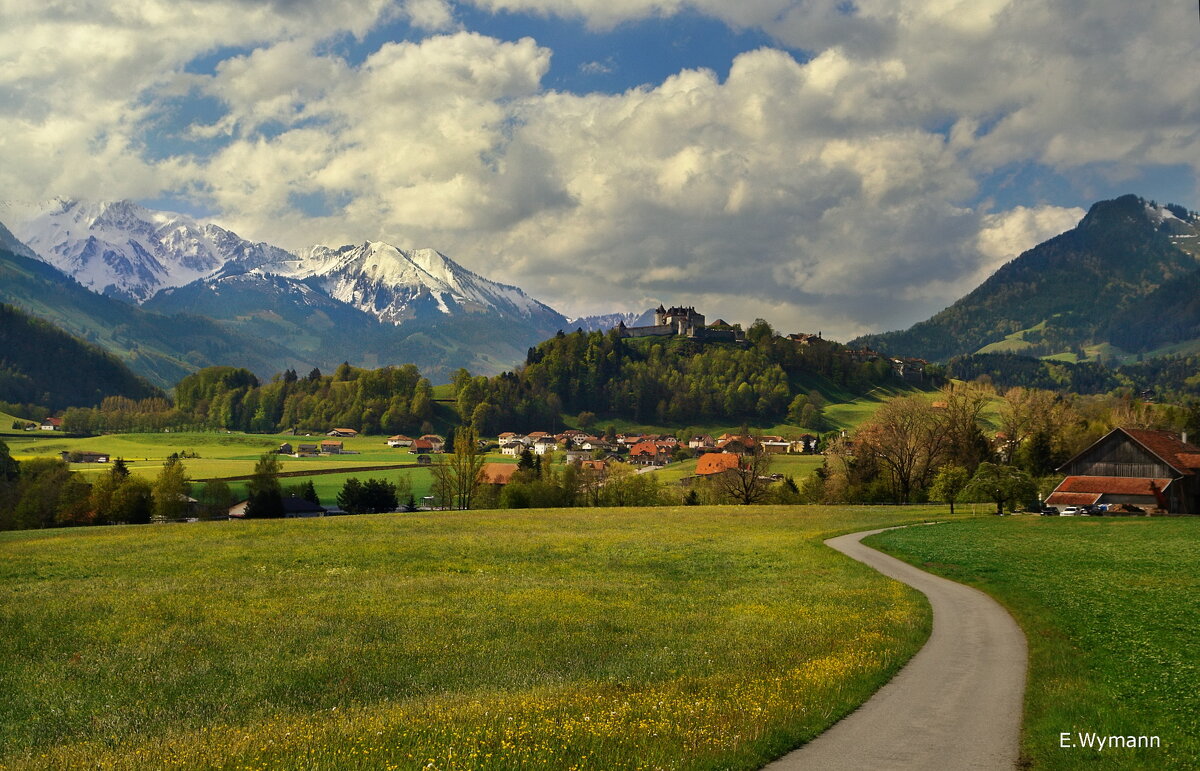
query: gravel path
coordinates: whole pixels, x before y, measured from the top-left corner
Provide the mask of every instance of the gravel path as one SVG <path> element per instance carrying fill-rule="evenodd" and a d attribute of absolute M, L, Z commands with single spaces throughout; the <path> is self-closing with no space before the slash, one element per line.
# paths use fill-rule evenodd
<path fill-rule="evenodd" d="M 772 771 L 796 769 L 864 771 L 914 769 L 1013 769 L 1017 763 L 1027 656 L 1025 636 L 1007 611 L 982 592 L 925 572 L 861 544 L 861 538 L 883 531 L 875 530 L 828 539 L 825 543 L 886 575 L 918 589 L 929 598 L 933 611 L 933 629 L 929 641 L 889 683 L 856 711 L 806 745 L 767 766 Z"/>

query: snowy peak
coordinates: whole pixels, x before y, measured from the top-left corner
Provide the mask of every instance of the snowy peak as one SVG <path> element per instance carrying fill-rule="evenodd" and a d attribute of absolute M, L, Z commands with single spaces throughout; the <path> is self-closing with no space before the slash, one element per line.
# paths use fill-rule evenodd
<path fill-rule="evenodd" d="M 518 288 L 491 281 L 472 272 L 434 249 L 403 250 L 385 242 L 370 241 L 336 248 L 315 246 L 289 258 L 261 266 L 260 270 L 307 281 L 319 287 L 330 296 L 370 314 L 387 323 L 398 324 L 435 313 L 450 315 L 493 312 L 508 318 L 540 321 L 552 326 L 563 318 L 556 312 L 531 298 Z"/>
<path fill-rule="evenodd" d="M 265 262 L 271 250 L 280 251 L 265 244 L 252 244 L 215 225 L 200 223 L 185 215 L 149 210 L 130 201 L 83 201 L 56 199 L 28 209 L 26 218 L 12 224 L 17 234 L 45 261 L 73 277 L 92 290 L 142 303 L 162 288 L 180 286 L 211 275 L 230 261 Z"/>

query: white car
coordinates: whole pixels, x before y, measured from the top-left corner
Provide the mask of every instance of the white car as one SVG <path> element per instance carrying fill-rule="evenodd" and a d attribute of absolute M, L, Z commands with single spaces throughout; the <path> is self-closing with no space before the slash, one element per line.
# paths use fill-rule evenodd
<path fill-rule="evenodd" d="M 1067 506 L 1061 511 L 1061 516 L 1074 516 L 1082 514 L 1082 510 L 1077 506 Z"/>

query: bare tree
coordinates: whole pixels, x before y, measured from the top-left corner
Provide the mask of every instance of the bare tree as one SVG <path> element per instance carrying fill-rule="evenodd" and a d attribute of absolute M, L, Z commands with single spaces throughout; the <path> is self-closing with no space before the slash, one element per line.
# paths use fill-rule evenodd
<path fill-rule="evenodd" d="M 771 459 L 769 454 L 761 451 L 748 453 L 739 458 L 738 466 L 715 475 L 713 485 L 722 497 L 747 505 L 761 502 L 767 498 L 771 481 L 769 473 Z"/>
<path fill-rule="evenodd" d="M 914 490 L 925 487 L 945 454 L 949 438 L 944 419 L 926 399 L 917 395 L 893 400 L 882 406 L 871 419 L 856 435 L 856 456 L 871 455 L 891 477 L 896 498 L 899 503 L 909 503 Z"/>

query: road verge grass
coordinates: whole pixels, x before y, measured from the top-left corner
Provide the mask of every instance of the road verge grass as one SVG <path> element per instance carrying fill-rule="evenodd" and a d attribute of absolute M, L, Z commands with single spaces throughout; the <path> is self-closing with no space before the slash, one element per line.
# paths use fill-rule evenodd
<path fill-rule="evenodd" d="M 1196 635 L 1200 625 L 1200 519 L 990 517 L 924 528 L 891 531 L 867 538 L 865 542 L 922 568 L 987 591 L 1010 610 L 1025 632 L 1031 653 L 1022 743 L 1023 758 L 1034 768 L 1071 769 L 1200 768 L 1200 665 Z M 1061 747 L 1064 732 L 1069 743 L 1079 745 L 1081 732 L 1104 736 L 1158 736 L 1161 747 L 1141 749 Z"/>

